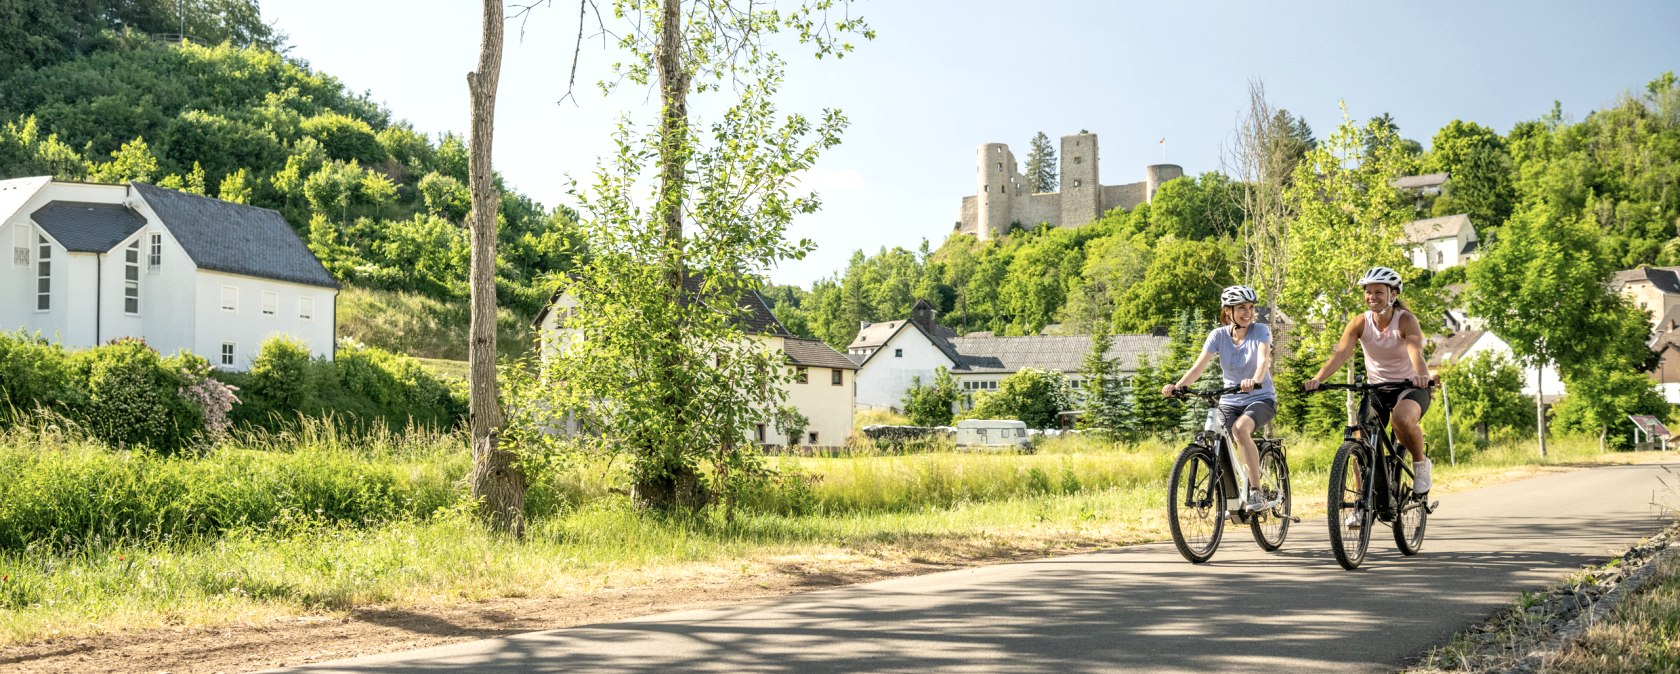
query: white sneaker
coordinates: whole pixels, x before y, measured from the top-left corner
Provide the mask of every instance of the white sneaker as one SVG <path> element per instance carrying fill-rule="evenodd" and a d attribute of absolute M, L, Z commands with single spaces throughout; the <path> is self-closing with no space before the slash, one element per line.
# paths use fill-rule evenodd
<path fill-rule="evenodd" d="M 1351 530 L 1357 530 L 1363 528 L 1363 515 L 1362 511 L 1356 509 L 1348 512 L 1343 522 L 1344 527 Z"/>
<path fill-rule="evenodd" d="M 1414 494 L 1421 496 L 1427 494 L 1430 490 L 1432 486 L 1431 472 L 1432 462 L 1426 458 L 1425 460 L 1413 463 L 1414 471 Z"/>

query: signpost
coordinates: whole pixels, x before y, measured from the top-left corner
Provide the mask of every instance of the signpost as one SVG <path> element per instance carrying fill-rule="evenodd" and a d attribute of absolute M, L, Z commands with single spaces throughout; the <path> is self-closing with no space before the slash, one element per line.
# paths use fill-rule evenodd
<path fill-rule="evenodd" d="M 1666 452 L 1666 442 L 1671 434 L 1664 424 L 1654 416 L 1644 415 L 1629 415 L 1629 419 L 1635 424 L 1634 439 L 1634 450 L 1641 450 L 1660 449 Z"/>

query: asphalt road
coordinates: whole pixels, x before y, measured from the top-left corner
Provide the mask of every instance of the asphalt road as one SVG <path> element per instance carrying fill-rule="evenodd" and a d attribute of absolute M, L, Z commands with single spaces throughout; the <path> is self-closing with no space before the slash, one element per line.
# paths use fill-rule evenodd
<path fill-rule="evenodd" d="M 1443 504 L 1431 519 L 1422 553 L 1401 557 L 1386 526 L 1373 530 L 1372 551 L 1359 571 L 1343 571 L 1332 558 L 1322 517 L 1298 523 L 1280 552 L 1262 553 L 1244 528 L 1231 529 L 1211 563 L 1191 566 L 1167 543 L 897 579 L 722 608 L 677 612 L 614 623 L 541 632 L 282 670 L 290 672 L 738 672 L 966 671 L 979 672 L 1211 671 L 1326 672 L 1393 671 L 1504 606 L 1523 590 L 1538 589 L 1585 564 L 1600 562 L 1667 523 L 1656 503 L 1680 504 L 1657 479 L 1676 480 L 1660 466 L 1614 466 L 1560 473 L 1439 497 Z M 1322 500 L 1322 494 L 1298 494 L 1297 499 Z"/>

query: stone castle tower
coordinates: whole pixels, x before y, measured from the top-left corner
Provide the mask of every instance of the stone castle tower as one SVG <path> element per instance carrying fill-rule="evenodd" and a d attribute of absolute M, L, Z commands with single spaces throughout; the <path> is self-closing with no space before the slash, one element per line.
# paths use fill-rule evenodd
<path fill-rule="evenodd" d="M 1095 134 L 1081 133 L 1061 137 L 1059 158 L 1060 192 L 1031 193 L 1026 178 L 1019 173 L 1017 161 L 1005 143 L 988 143 L 978 146 L 977 194 L 964 198 L 954 231 L 972 234 L 984 241 L 1005 233 L 1016 223 L 1028 229 L 1040 226 L 1076 226 L 1086 224 L 1115 208 L 1130 209 L 1148 201 L 1160 186 L 1171 179 L 1183 176 L 1183 169 L 1178 165 L 1162 164 L 1146 166 L 1146 181 L 1122 185 L 1104 186 L 1099 182 L 1098 140 Z"/>

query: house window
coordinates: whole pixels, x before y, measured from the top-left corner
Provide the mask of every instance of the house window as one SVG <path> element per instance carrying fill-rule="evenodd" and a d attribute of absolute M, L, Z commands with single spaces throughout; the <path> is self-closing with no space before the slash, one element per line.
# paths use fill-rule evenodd
<path fill-rule="evenodd" d="M 51 307 L 51 245 L 45 237 L 38 237 L 37 268 L 37 312 L 49 311 Z"/>
<path fill-rule="evenodd" d="M 238 292 L 236 287 L 223 285 L 221 291 L 221 311 L 232 313 L 237 313 L 238 307 Z"/>
<path fill-rule="evenodd" d="M 903 357 L 903 348 L 895 348 L 895 357 Z"/>
<path fill-rule="evenodd" d="M 810 432 L 808 435 L 808 444 L 815 446 L 818 442 L 818 432 Z"/>
<path fill-rule="evenodd" d="M 796 383 L 803 384 L 808 383 L 808 368 L 804 367 L 798 367 L 796 370 L 794 379 Z"/>
<path fill-rule="evenodd" d="M 767 441 L 767 428 L 765 423 L 757 423 L 755 431 L 756 437 L 756 441 L 761 444 L 765 444 Z"/>
<path fill-rule="evenodd" d="M 298 301 L 299 313 L 299 319 L 303 321 L 312 321 L 314 314 L 314 298 L 310 297 L 300 297 Z"/>
<path fill-rule="evenodd" d="M 1436 264 L 1440 265 L 1444 263 L 1444 253 L 1440 251 L 1437 251 L 1436 258 Z"/>
<path fill-rule="evenodd" d="M 30 228 L 23 224 L 14 225 L 14 267 L 27 268 L 30 263 Z"/>
<path fill-rule="evenodd" d="M 835 386 L 839 386 L 843 385 L 843 370 L 837 369 L 833 369 L 831 372 L 831 384 Z"/>
<path fill-rule="evenodd" d="M 124 256 L 124 310 L 126 315 L 135 316 L 140 315 L 140 243 L 137 239 L 125 249 Z"/>
<path fill-rule="evenodd" d="M 276 292 L 268 291 L 264 291 L 261 296 L 262 302 L 261 311 L 263 316 L 272 317 L 277 316 L 278 306 L 278 296 Z"/>
<path fill-rule="evenodd" d="M 152 232 L 149 239 L 148 267 L 149 273 L 156 273 L 161 270 L 162 250 L 162 233 L 158 232 Z"/>
<path fill-rule="evenodd" d="M 225 342 L 221 344 L 220 355 L 220 365 L 225 368 L 231 368 L 235 365 L 236 359 L 236 344 L 232 342 Z"/>

